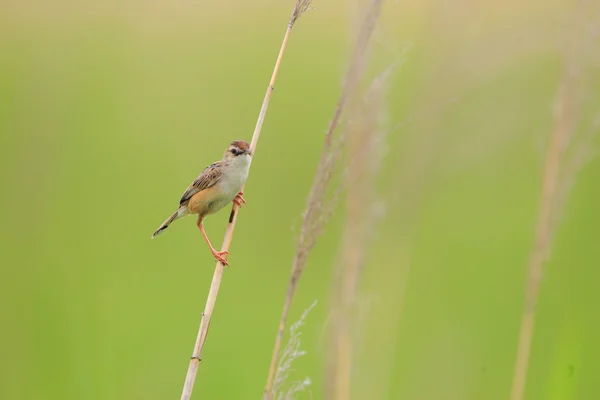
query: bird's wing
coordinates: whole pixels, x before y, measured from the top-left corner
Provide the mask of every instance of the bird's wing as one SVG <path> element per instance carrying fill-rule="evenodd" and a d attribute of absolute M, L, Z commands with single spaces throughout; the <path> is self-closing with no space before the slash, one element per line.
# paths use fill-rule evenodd
<path fill-rule="evenodd" d="M 209 188 L 213 186 L 218 183 L 222 175 L 222 162 L 217 162 L 212 164 L 205 168 L 202 172 L 191 184 L 186 190 L 183 194 L 180 200 L 180 206 L 185 205 L 189 201 L 192 196 L 201 191 Z"/>

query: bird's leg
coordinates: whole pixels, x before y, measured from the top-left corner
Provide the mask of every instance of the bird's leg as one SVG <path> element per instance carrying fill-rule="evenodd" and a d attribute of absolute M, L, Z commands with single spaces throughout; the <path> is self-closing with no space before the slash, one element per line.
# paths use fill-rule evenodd
<path fill-rule="evenodd" d="M 243 197 L 243 192 L 239 192 L 236 196 L 232 201 L 240 207 L 241 207 L 242 204 L 246 204 L 246 200 Z"/>
<path fill-rule="evenodd" d="M 197 225 L 198 227 L 202 233 L 214 257 L 225 266 L 229 265 L 227 261 L 223 256 L 224 256 L 230 253 L 227 251 L 218 252 L 212 245 L 204 229 L 201 218 L 199 218 Z"/>

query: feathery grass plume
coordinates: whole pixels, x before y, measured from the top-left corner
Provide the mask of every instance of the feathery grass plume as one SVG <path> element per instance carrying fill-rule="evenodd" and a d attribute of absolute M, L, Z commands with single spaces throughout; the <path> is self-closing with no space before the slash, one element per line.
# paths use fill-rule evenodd
<path fill-rule="evenodd" d="M 287 390 L 284 390 L 284 385 L 293 369 L 292 368 L 293 362 L 300 357 L 304 356 L 307 352 L 300 350 L 301 340 L 300 341 L 301 334 L 300 329 L 303 325 L 308 315 L 317 303 L 316 299 L 303 313 L 297 322 L 290 327 L 290 337 L 288 342 L 284 349 L 279 361 L 273 387 L 273 397 L 278 400 L 288 400 L 293 399 L 295 394 L 306 390 L 311 383 L 309 376 L 301 381 L 292 383 Z"/>
<path fill-rule="evenodd" d="M 342 131 L 337 130 L 349 99 L 360 85 L 368 59 L 367 54 L 371 36 L 380 12 L 381 0 L 373 0 L 366 12 L 356 39 L 338 101 L 328 128 L 316 173 L 309 193 L 301 225 L 297 248 L 292 265 L 291 274 L 287 289 L 282 312 L 276 337 L 263 398 L 267 400 L 271 399 L 278 360 L 288 315 L 299 280 L 305 268 L 309 254 L 330 217 L 337 203 L 338 196 L 343 186 L 332 189 L 332 181 L 341 164 L 345 139 Z"/>
<path fill-rule="evenodd" d="M 590 33 L 586 27 L 585 18 L 589 16 L 586 2 L 578 2 L 572 19 L 573 29 L 569 45 L 566 50 L 562 76 L 556 93 L 553 116 L 554 121 L 551 133 L 547 144 L 534 240 L 529 257 L 524 308 L 522 314 L 510 400 L 522 400 L 524 396 L 534 328 L 536 307 L 544 264 L 549 255 L 558 217 L 564 204 L 569 188 L 574 182 L 585 152 L 595 133 L 590 133 L 575 141 L 575 152 L 568 161 L 566 154 L 570 143 L 575 137 L 576 126 L 579 118 L 578 112 L 582 96 L 584 67 L 587 37 Z"/>
<path fill-rule="evenodd" d="M 211 283 L 204 311 L 201 316 L 201 322 L 186 376 L 181 397 L 182 400 L 189 400 L 191 396 L 202 352 L 209 328 L 212 314 L 216 301 L 223 273 L 224 265 L 217 261 Z M 274 67 L 273 71 L 260 111 L 251 141 L 250 148 L 253 154 L 255 153 L 268 106 L 283 56 L 285 52 L 292 29 L 300 16 L 309 9 L 312 0 L 297 0 L 282 42 Z M 237 215 L 238 205 L 234 204 L 229 218 L 229 222 L 226 229 L 222 246 L 221 251 L 226 251 L 229 249 L 233 236 Z"/>
<path fill-rule="evenodd" d="M 349 109 L 352 119 L 345 128 L 350 158 L 346 178 L 346 184 L 361 188 L 346 197 L 346 214 L 339 260 L 335 269 L 334 286 L 331 304 L 331 329 L 325 382 L 327 399 L 351 399 L 353 363 L 361 332 L 356 316 L 360 310 L 360 305 L 357 299 L 358 289 L 364 267 L 367 250 L 373 236 L 376 223 L 384 213 L 381 204 L 376 195 L 376 182 L 380 172 L 387 131 L 385 129 L 387 116 L 385 102 L 385 91 L 393 67 L 389 67 L 387 71 L 376 77 L 362 98 L 356 98 Z"/>

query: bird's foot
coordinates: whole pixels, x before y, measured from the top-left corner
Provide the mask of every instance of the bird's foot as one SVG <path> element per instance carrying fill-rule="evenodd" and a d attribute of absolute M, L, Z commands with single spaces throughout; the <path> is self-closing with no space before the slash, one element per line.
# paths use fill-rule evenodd
<path fill-rule="evenodd" d="M 214 249 L 211 249 L 213 255 L 217 261 L 221 262 L 224 266 L 228 266 L 229 265 L 227 261 L 223 256 L 225 256 L 229 254 L 229 252 L 227 251 L 223 251 L 219 252 Z"/>
<path fill-rule="evenodd" d="M 246 200 L 243 197 L 243 192 L 239 192 L 236 196 L 232 201 L 240 207 L 243 205 L 241 204 L 246 204 Z"/>

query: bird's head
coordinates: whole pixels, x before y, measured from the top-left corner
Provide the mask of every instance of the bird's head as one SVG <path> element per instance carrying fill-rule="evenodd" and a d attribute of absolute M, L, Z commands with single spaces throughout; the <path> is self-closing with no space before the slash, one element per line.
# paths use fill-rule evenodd
<path fill-rule="evenodd" d="M 252 156 L 249 145 L 247 142 L 240 140 L 236 140 L 231 143 L 224 154 L 223 158 L 226 160 L 233 160 L 241 157 L 244 158 L 248 158 Z"/>

